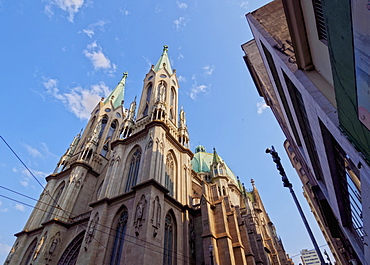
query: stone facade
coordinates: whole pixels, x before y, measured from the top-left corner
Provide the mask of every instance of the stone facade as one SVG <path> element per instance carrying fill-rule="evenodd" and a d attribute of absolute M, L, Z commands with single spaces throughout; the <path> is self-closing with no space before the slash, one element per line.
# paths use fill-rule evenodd
<path fill-rule="evenodd" d="M 136 114 L 136 100 L 130 104 L 129 109 L 123 109 L 123 97 L 127 73 L 108 97 L 97 104 L 83 133 L 77 136 L 60 160 L 54 173 L 46 178 L 47 185 L 23 230 L 16 234 L 17 238 L 5 264 L 169 264 L 266 264 L 283 265 L 292 264 L 286 253 L 264 208 L 256 187 L 248 192 L 216 152 L 207 153 L 204 147 L 198 147 L 195 154 L 189 150 L 189 138 L 184 110 L 178 110 L 178 83 L 175 70 L 171 69 L 166 45 L 158 63 L 150 69 L 145 78 L 141 97 Z"/>

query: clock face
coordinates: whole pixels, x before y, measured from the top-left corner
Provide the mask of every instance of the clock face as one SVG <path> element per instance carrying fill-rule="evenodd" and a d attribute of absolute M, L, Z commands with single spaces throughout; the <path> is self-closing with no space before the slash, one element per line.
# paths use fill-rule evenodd
<path fill-rule="evenodd" d="M 106 108 L 105 111 L 106 112 L 110 112 L 112 110 L 110 108 Z"/>

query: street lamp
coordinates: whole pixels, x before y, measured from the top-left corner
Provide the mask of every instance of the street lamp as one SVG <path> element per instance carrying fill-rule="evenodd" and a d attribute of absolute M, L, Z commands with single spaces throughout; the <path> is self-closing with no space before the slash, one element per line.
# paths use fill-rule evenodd
<path fill-rule="evenodd" d="M 285 173 L 284 169 L 280 161 L 281 160 L 274 148 L 274 146 L 270 147 L 272 148 L 267 148 L 265 152 L 270 153 L 276 165 L 280 175 L 282 176 L 283 186 L 289 188 L 291 194 L 300 214 L 308 233 L 316 251 L 322 265 L 326 264 L 318 246 L 318 245 L 311 230 L 306 218 L 300 205 L 298 200 L 292 187 L 293 187 Z"/>
<path fill-rule="evenodd" d="M 212 265 L 214 265 L 213 260 L 213 248 L 212 243 L 209 247 L 210 256 L 211 264 Z"/>

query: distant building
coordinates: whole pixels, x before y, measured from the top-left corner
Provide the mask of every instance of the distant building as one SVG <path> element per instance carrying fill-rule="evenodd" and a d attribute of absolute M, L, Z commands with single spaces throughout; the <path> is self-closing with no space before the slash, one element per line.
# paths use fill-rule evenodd
<path fill-rule="evenodd" d="M 61 158 L 54 173 L 46 178 L 47 184 L 23 230 L 16 234 L 17 238 L 4 264 L 14 265 L 47 264 L 69 265 L 80 264 L 114 265 L 123 264 L 157 265 L 206 264 L 242 264 L 289 265 L 293 264 L 286 254 L 274 226 L 265 210 L 257 189 L 252 181 L 252 190 L 247 191 L 215 149 L 209 154 L 202 145 L 197 147 L 195 153 L 189 151 L 189 137 L 184 110 L 178 107 L 179 85 L 175 70 L 171 68 L 166 46 L 159 60 L 145 76 L 137 112 L 135 99 L 126 110 L 123 105 L 127 74 L 126 73 L 109 96 L 96 104 L 83 134 L 75 137 L 67 151 Z"/>
<path fill-rule="evenodd" d="M 301 258 L 303 265 L 313 265 L 317 264 L 320 265 L 321 263 L 318 256 L 316 251 L 314 250 L 309 250 L 305 249 L 300 252 L 301 254 Z"/>
<path fill-rule="evenodd" d="M 348 264 L 355 261 L 359 264 L 366 264 L 370 259 L 370 241 L 368 236 L 370 232 L 370 126 L 370 94 L 369 89 L 370 57 L 370 40 L 369 3 L 364 0 L 349 1 L 293 0 L 276 0 L 246 15 L 254 39 L 242 45 L 245 54 L 244 59 L 260 95 L 271 108 L 286 137 L 285 148 L 302 182 L 306 197 L 334 256 L 338 264 Z"/>

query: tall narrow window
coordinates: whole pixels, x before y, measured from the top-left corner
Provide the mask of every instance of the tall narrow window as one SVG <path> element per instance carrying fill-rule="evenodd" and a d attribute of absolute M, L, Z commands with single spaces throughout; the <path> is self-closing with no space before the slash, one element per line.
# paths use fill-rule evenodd
<path fill-rule="evenodd" d="M 68 246 L 61 257 L 58 263 L 58 265 L 75 265 L 77 261 L 78 255 L 80 251 L 80 249 L 82 245 L 85 232 L 82 232 L 73 239 L 73 240 Z"/>
<path fill-rule="evenodd" d="M 32 241 L 32 242 L 29 246 L 24 256 L 25 258 L 23 262 L 20 264 L 29 265 L 30 262 L 34 251 L 36 247 L 37 243 L 37 238 Z"/>
<path fill-rule="evenodd" d="M 149 104 L 151 98 L 152 90 L 152 83 L 150 83 L 147 89 L 147 95 L 146 100 Z"/>
<path fill-rule="evenodd" d="M 122 253 L 125 234 L 127 224 L 128 216 L 128 212 L 126 208 L 124 208 L 120 215 L 118 220 L 116 229 L 115 234 L 114 242 L 112 250 L 110 262 L 109 264 L 112 265 L 117 265 L 121 264 L 121 257 Z"/>
<path fill-rule="evenodd" d="M 129 170 L 127 180 L 125 191 L 126 192 L 130 191 L 132 187 L 136 185 L 137 181 L 140 164 L 141 155 L 141 151 L 138 147 L 134 153 L 131 158 L 129 166 Z"/>
<path fill-rule="evenodd" d="M 171 87 L 170 104 L 170 120 L 174 121 L 175 117 L 176 103 L 176 92 L 174 87 Z"/>
<path fill-rule="evenodd" d="M 295 113 L 297 117 L 299 127 L 300 127 L 307 150 L 316 178 L 324 182 L 326 180 L 322 177 L 323 175 L 319 158 L 316 149 L 315 141 L 313 136 L 305 105 L 302 95 L 294 84 L 284 72 L 283 73 L 284 79 L 286 83 Z"/>
<path fill-rule="evenodd" d="M 318 35 L 319 40 L 323 41 L 326 45 L 327 41 L 327 34 L 326 25 L 324 17 L 323 7 L 322 4 L 322 0 L 313 0 L 314 12 L 315 14 L 316 24 Z"/>
<path fill-rule="evenodd" d="M 333 182 L 334 190 L 336 194 L 337 202 L 343 226 L 348 228 L 355 232 L 356 238 L 362 246 L 365 234 L 363 224 L 362 207 L 361 186 L 360 173 L 357 168 L 324 124 L 320 120 L 320 125 L 323 137 L 326 152 L 332 178 Z"/>
<path fill-rule="evenodd" d="M 147 89 L 146 93 L 147 91 L 146 98 L 145 107 L 143 112 L 143 116 L 147 116 L 148 114 L 149 106 L 152 93 L 152 85 L 153 87 L 152 83 L 150 83 L 147 88 Z"/>
<path fill-rule="evenodd" d="M 55 196 L 51 197 L 51 203 L 49 208 L 47 212 L 47 214 L 44 220 L 44 222 L 48 221 L 51 217 L 54 211 L 54 210 L 58 205 L 59 200 L 63 191 L 65 186 L 65 182 L 63 181 L 59 186 L 55 193 L 54 191 L 54 195 Z"/>
<path fill-rule="evenodd" d="M 112 122 L 107 135 L 104 145 L 101 152 L 101 155 L 105 157 L 109 150 L 109 143 L 111 142 L 112 138 L 117 126 L 117 122 L 116 120 Z"/>
<path fill-rule="evenodd" d="M 173 157 L 171 153 L 170 152 L 167 156 L 166 163 L 165 182 L 165 187 L 169 190 L 169 194 L 172 196 L 174 195 L 174 191 L 173 188 L 174 184 L 175 164 Z"/>
<path fill-rule="evenodd" d="M 175 247 L 176 243 L 176 237 L 175 235 L 176 229 L 173 216 L 169 213 L 168 213 L 165 218 L 164 244 L 163 261 L 163 265 L 171 265 L 176 263 L 174 261 L 176 257 Z"/>
<path fill-rule="evenodd" d="M 293 117 L 285 94 L 283 89 L 282 84 L 279 78 L 278 72 L 274 62 L 274 60 L 271 54 L 263 43 L 261 42 L 262 47 L 268 63 L 270 70 L 280 98 L 285 112 L 290 126 L 292 130 L 293 134 L 295 140 L 297 145 L 301 147 L 302 145 Z"/>
<path fill-rule="evenodd" d="M 99 139 L 100 139 L 104 132 L 104 130 L 108 121 L 108 119 L 105 115 L 102 119 L 101 124 L 101 129 L 99 135 Z"/>

